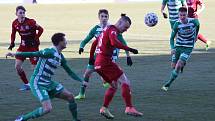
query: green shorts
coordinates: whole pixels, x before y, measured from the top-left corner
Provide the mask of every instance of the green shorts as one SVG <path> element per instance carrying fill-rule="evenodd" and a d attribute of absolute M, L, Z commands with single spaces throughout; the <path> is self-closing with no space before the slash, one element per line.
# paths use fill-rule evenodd
<path fill-rule="evenodd" d="M 41 81 L 39 76 L 32 76 L 30 82 L 31 91 L 35 97 L 39 99 L 40 103 L 41 102 L 52 99 L 53 98 L 58 94 L 62 92 L 64 88 L 60 83 L 53 81 L 49 80 L 50 83 L 46 84 L 48 83 L 44 83 L 44 81 Z"/>
<path fill-rule="evenodd" d="M 172 55 L 172 59 L 171 59 L 173 63 L 177 63 L 178 60 L 180 60 L 184 62 L 187 62 L 191 55 L 191 53 L 193 49 L 194 48 L 188 47 L 176 47 L 175 50 L 176 48 L 176 53 Z"/>

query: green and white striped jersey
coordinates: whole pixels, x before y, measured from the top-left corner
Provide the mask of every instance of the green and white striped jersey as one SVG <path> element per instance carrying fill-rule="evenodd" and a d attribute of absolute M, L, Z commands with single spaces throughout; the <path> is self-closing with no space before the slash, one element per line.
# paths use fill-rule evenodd
<path fill-rule="evenodd" d="M 34 70 L 34 72 L 32 76 L 34 78 L 38 78 L 38 82 L 36 83 L 43 85 L 47 85 L 51 83 L 51 78 L 54 74 L 57 67 L 62 66 L 64 69 L 69 75 L 69 76 L 78 81 L 82 82 L 82 79 L 77 76 L 68 66 L 66 60 L 63 55 L 63 54 L 58 52 L 56 48 L 57 47 L 50 47 L 52 48 L 47 48 L 43 50 L 35 52 L 18 52 L 17 51 L 16 56 L 29 57 L 39 57 L 39 59 L 36 66 Z"/>
<path fill-rule="evenodd" d="M 193 48 L 195 43 L 195 39 L 196 40 L 199 28 L 199 21 L 197 19 L 189 18 L 188 17 L 186 25 L 185 23 L 184 25 L 181 21 L 176 21 L 176 23 L 174 25 L 170 40 L 171 47 L 172 49 L 176 46 L 191 47 Z M 174 43 L 174 37 L 176 40 L 175 46 Z M 175 37 L 176 35 L 176 39 Z"/>
<path fill-rule="evenodd" d="M 165 5 L 167 5 L 169 14 L 169 17 L 170 21 L 174 21 L 178 20 L 179 17 L 178 16 L 179 8 L 186 4 L 186 1 L 184 0 L 163 0 L 162 4 Z"/>

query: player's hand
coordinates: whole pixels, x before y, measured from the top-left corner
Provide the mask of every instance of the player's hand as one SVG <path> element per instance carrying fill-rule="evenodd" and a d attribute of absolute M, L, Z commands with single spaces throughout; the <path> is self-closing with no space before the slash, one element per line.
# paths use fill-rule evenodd
<path fill-rule="evenodd" d="M 95 61 L 95 59 L 89 59 L 89 65 L 94 65 Z"/>
<path fill-rule="evenodd" d="M 79 54 L 83 53 L 84 49 L 83 48 L 79 48 Z"/>
<path fill-rule="evenodd" d="M 127 64 L 128 66 L 132 66 L 133 63 L 131 57 L 127 57 Z"/>
<path fill-rule="evenodd" d="M 8 56 L 13 57 L 15 56 L 15 53 L 8 52 L 5 56 L 6 56 L 6 60 Z"/>
<path fill-rule="evenodd" d="M 138 54 L 138 50 L 137 49 L 129 48 L 128 52 L 129 51 L 132 52 L 134 54 Z"/>
<path fill-rule="evenodd" d="M 168 15 L 164 12 L 162 13 L 164 18 L 167 19 L 168 17 Z"/>
<path fill-rule="evenodd" d="M 11 43 L 8 49 L 8 50 L 12 50 L 15 46 L 15 44 L 13 43 Z"/>
<path fill-rule="evenodd" d="M 171 55 L 175 54 L 176 52 L 176 50 L 175 49 L 171 49 Z"/>

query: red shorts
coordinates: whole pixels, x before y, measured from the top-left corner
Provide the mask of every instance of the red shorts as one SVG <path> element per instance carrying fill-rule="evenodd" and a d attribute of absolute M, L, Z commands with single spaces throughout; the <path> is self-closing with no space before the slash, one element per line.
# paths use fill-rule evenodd
<path fill-rule="evenodd" d="M 37 47 L 31 47 L 19 46 L 19 49 L 18 47 L 17 52 L 32 52 L 39 51 L 39 48 Z M 33 57 L 29 58 L 29 59 L 32 65 L 36 65 L 38 60 L 38 58 L 36 57 Z M 16 57 L 16 59 L 23 61 L 27 58 L 24 57 Z"/>
<path fill-rule="evenodd" d="M 98 64 L 95 65 L 95 69 L 96 71 L 106 82 L 111 83 L 113 82 L 111 81 L 117 81 L 119 78 L 123 73 L 123 72 L 116 63 L 114 63 L 111 61 L 107 63 L 104 64 L 106 65 L 101 65 L 101 66 Z"/>

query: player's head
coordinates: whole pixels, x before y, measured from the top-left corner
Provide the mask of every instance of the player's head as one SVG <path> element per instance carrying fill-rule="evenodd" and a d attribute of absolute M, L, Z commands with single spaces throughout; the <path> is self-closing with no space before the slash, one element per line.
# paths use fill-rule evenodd
<path fill-rule="evenodd" d="M 62 49 L 66 48 L 67 42 L 66 37 L 65 39 L 65 34 L 63 33 L 55 33 L 51 38 L 53 45 L 59 47 L 61 49 Z"/>
<path fill-rule="evenodd" d="M 109 15 L 108 10 L 104 9 L 100 9 L 98 13 L 98 17 L 100 21 L 101 24 L 106 25 L 107 25 L 108 19 L 109 19 Z"/>
<path fill-rule="evenodd" d="M 131 24 L 131 19 L 127 16 L 125 15 L 127 14 L 121 14 L 121 16 L 119 20 L 117 21 L 116 26 L 120 32 L 121 33 L 122 33 L 128 30 L 126 29 L 129 29 Z"/>
<path fill-rule="evenodd" d="M 20 19 L 21 19 L 25 18 L 25 14 L 26 10 L 23 6 L 17 6 L 16 9 L 16 16 Z"/>
<path fill-rule="evenodd" d="M 180 7 L 179 10 L 179 18 L 181 21 L 185 21 L 187 18 L 187 8 L 185 7 Z"/>

